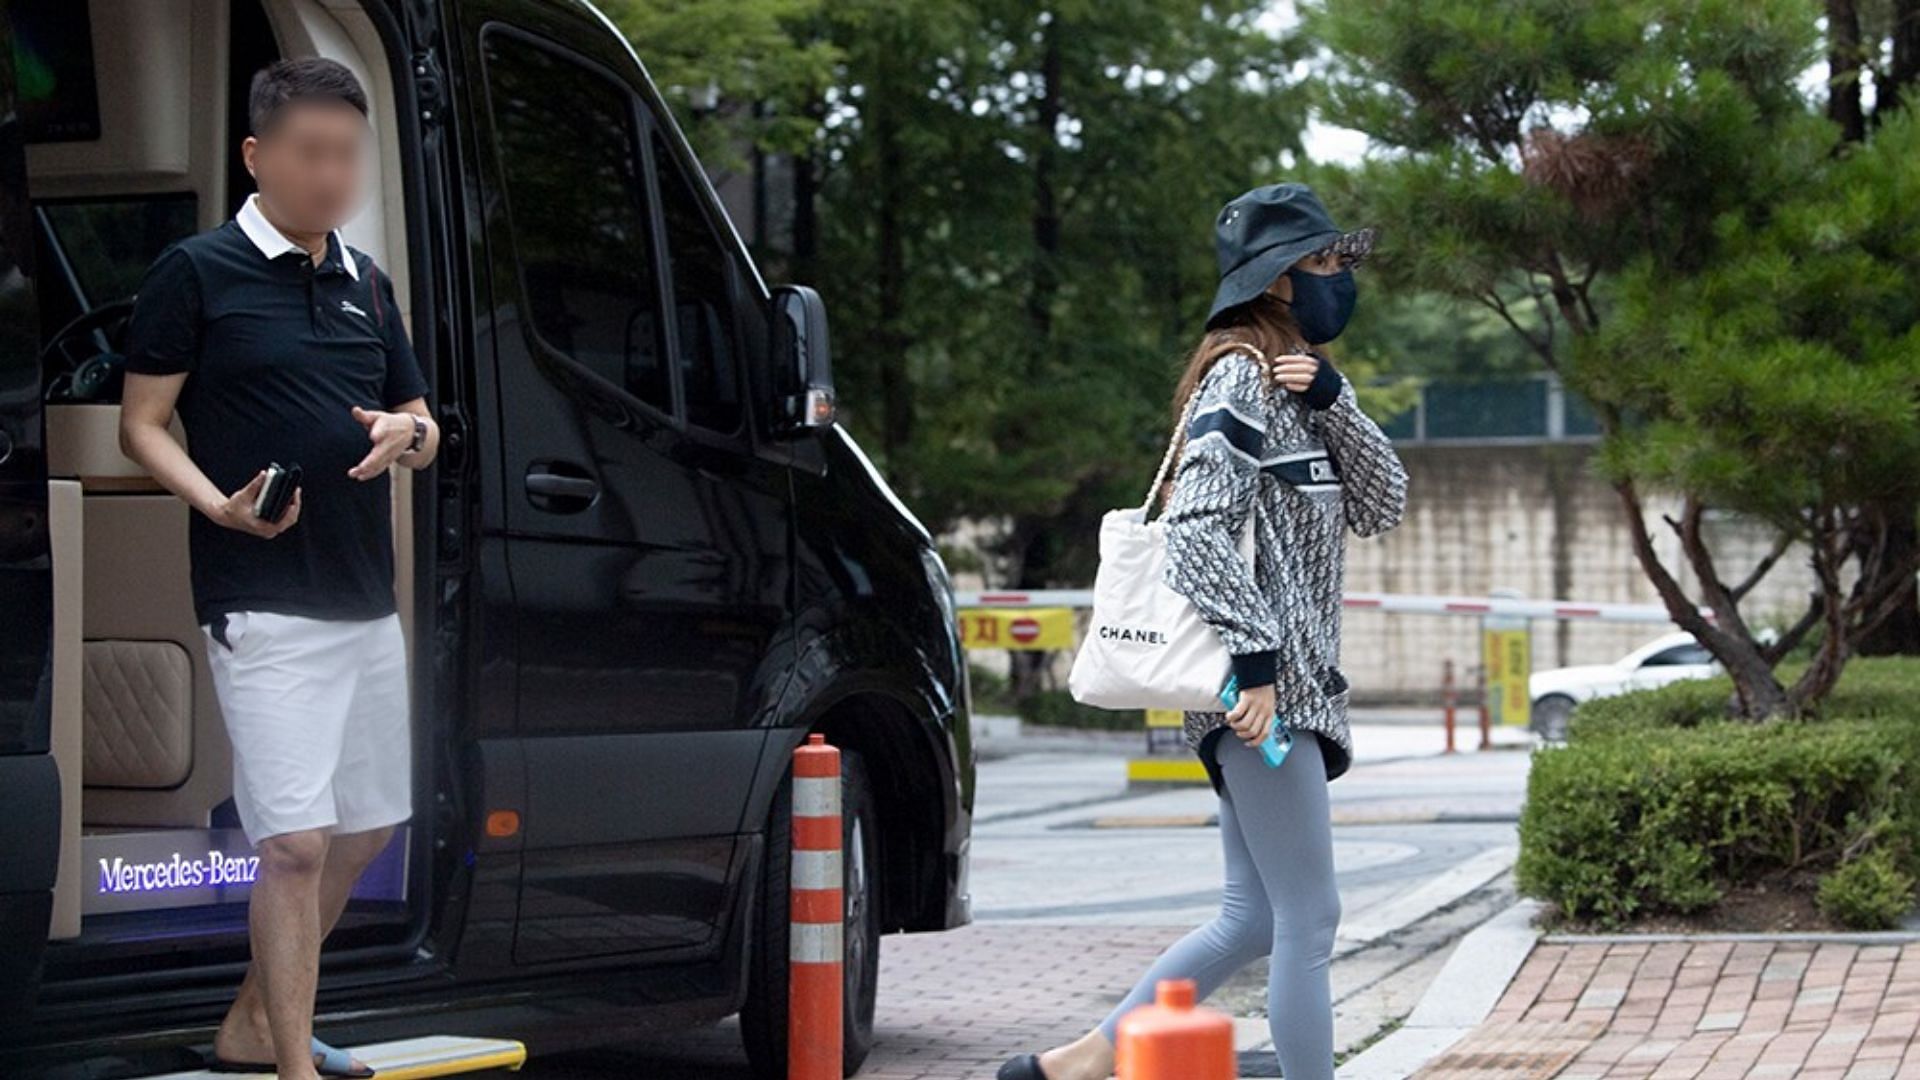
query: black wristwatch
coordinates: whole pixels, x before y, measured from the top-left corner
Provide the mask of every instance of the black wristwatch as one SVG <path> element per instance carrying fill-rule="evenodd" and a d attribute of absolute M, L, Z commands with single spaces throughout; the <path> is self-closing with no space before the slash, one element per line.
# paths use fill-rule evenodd
<path fill-rule="evenodd" d="M 406 452 L 416 452 L 424 447 L 428 431 L 428 426 L 425 419 L 417 415 L 412 416 L 414 426 L 413 435 Z"/>

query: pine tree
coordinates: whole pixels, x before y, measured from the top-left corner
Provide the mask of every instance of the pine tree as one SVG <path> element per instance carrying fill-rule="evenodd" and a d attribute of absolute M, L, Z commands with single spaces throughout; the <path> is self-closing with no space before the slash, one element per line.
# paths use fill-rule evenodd
<path fill-rule="evenodd" d="M 1323 98 L 1330 116 L 1392 149 L 1339 176 L 1341 195 L 1400 241 L 1380 270 L 1403 289 L 1439 292 L 1485 305 L 1595 406 L 1607 436 L 1597 464 L 1618 494 L 1638 559 L 1672 615 L 1722 661 L 1736 684 L 1730 711 L 1756 718 L 1804 710 L 1830 688 L 1854 643 L 1912 595 L 1914 562 L 1869 539 L 1900 527 L 1880 509 L 1912 496 L 1917 429 L 1914 238 L 1910 132 L 1903 118 L 1887 118 L 1870 145 L 1839 155 L 1840 131 L 1798 87 L 1820 51 L 1815 8 L 1798 0 L 1640 0 L 1609 5 L 1528 0 L 1344 0 L 1308 10 L 1307 30 L 1332 56 Z M 1739 602 L 1794 539 L 1808 543 L 1819 584 L 1805 618 L 1769 646 L 1743 620 Z M 1699 529 L 1709 507 L 1756 516 L 1780 530 L 1774 554 L 1733 581 L 1716 565 Z M 1684 510 L 1668 522 L 1701 586 L 1690 597 L 1657 555 L 1641 506 L 1645 488 L 1678 490 Z M 1815 661 L 1790 689 L 1772 674 L 1777 661 L 1816 626 L 1824 629 Z M 1853 560 L 1855 585 L 1845 585 L 1842 566 Z"/>

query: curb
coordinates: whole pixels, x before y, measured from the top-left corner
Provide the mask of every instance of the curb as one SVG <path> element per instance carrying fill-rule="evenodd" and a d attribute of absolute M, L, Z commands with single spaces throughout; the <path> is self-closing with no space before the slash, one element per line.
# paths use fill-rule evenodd
<path fill-rule="evenodd" d="M 990 760 L 1021 753 L 1054 751 L 1075 752 L 1091 748 L 1127 753 L 1130 758 L 1138 757 L 1145 729 L 1121 729 L 1027 724 L 1018 716 L 978 713 L 971 717 L 973 744 L 977 759 Z M 1171 754 L 1165 761 L 1191 760 L 1196 773 L 1193 779 L 1145 779 L 1134 781 L 1144 786 L 1175 786 L 1206 781 L 1198 759 L 1189 754 Z M 1350 723 L 1368 726 L 1440 729 L 1437 719 L 1425 718 L 1404 722 L 1350 716 Z M 1377 757 L 1363 757 L 1355 763 L 1375 766 L 1447 756 L 1437 751 L 1400 753 Z M 1496 741 L 1488 752 L 1532 751 L 1535 742 L 1522 731 L 1506 742 Z M 1480 752 L 1475 748 L 1462 746 L 1454 756 L 1465 758 Z"/>
<path fill-rule="evenodd" d="M 1541 935 L 1530 925 L 1539 907 L 1537 901 L 1522 899 L 1462 937 L 1403 1025 L 1340 1067 L 1341 1080 L 1403 1080 L 1479 1025 L 1493 1008 Z"/>
<path fill-rule="evenodd" d="M 1714 942 L 1834 943 L 1839 944 L 1904 944 L 1920 942 L 1920 931 L 1895 930 L 1891 931 L 1713 932 L 1683 932 L 1600 934 L 1548 933 L 1541 936 L 1542 943 L 1551 944 Z"/>
<path fill-rule="evenodd" d="M 1418 824 L 1516 824 L 1519 814 L 1495 813 L 1483 814 L 1409 811 L 1404 813 L 1380 813 L 1367 816 L 1357 812 L 1349 816 L 1334 813 L 1331 825 L 1336 828 Z M 1062 822 L 1047 827 L 1053 829 L 1089 829 L 1179 827 L 1217 827 L 1219 823 L 1217 812 L 1188 814 L 1124 815 L 1103 815 L 1076 821 Z M 1072 803 L 1025 813 L 1025 817 L 1072 807 Z M 1109 796 L 1101 796 L 1082 805 L 1113 801 Z M 1002 817 L 977 819 L 981 822 L 1002 820 Z"/>
<path fill-rule="evenodd" d="M 1501 845 L 1480 852 L 1405 893 L 1373 908 L 1362 916 L 1339 928 L 1335 952 L 1337 957 L 1370 944 L 1408 927 L 1473 893 L 1511 869 L 1517 857 L 1517 845 Z"/>

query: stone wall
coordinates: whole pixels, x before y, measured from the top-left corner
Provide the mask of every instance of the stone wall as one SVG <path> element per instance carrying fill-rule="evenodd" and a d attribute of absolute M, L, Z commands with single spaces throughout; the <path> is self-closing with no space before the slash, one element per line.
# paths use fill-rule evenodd
<path fill-rule="evenodd" d="M 1399 527 L 1377 538 L 1352 538 L 1348 547 L 1347 590 L 1484 596 L 1494 589 L 1511 588 L 1530 598 L 1652 605 L 1661 602 L 1633 553 L 1618 494 L 1590 471 L 1592 443 L 1426 444 L 1400 448 L 1410 476 L 1408 513 Z M 1442 660 L 1452 658 L 1461 682 L 1471 682 L 1478 659 L 1478 622 L 1475 618 L 1347 612 L 1341 659 L 1359 698 L 1428 696 L 1440 684 Z M 1609 661 L 1652 638 L 1676 629 L 1672 624 L 1551 621 L 1534 622 L 1534 669 Z M 1742 607 L 1750 622 L 1788 622 L 1802 611 L 1813 579 L 1801 546 L 1789 550 Z M 1739 581 L 1771 547 L 1772 531 L 1748 521 L 1712 515 L 1703 526 L 1722 578 Z M 1662 515 L 1678 515 L 1679 499 L 1643 491 L 1644 512 L 1661 561 L 1697 601 L 1697 581 Z"/>

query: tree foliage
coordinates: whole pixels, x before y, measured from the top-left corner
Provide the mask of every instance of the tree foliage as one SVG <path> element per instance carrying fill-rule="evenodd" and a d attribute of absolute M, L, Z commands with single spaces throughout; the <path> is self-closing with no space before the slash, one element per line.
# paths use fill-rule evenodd
<path fill-rule="evenodd" d="M 794 247 L 766 260 L 822 290 L 832 310 L 843 419 L 936 530 L 966 519 L 990 524 L 989 576 L 1016 588 L 1086 581 L 1099 512 L 1140 498 L 1168 431 L 1169 393 L 1215 284 L 1210 222 L 1223 201 L 1259 183 L 1306 176 L 1328 196 L 1340 220 L 1384 227 L 1341 363 L 1359 385 L 1376 369 L 1454 374 L 1548 367 L 1594 405 L 1608 434 L 1596 466 L 1616 489 L 1641 564 L 1672 612 L 1729 666 L 1743 714 L 1795 711 L 1825 692 L 1849 651 L 1915 615 L 1911 565 L 1920 552 L 1910 460 L 1914 429 L 1914 131 L 1903 106 L 1920 65 L 1920 0 L 1322 0 L 1303 4 L 1300 30 L 1276 37 L 1260 27 L 1266 3 L 1181 0 L 842 0 L 612 0 L 606 6 L 637 45 L 709 163 L 736 161 L 747 145 L 793 154 Z M 1796 540 L 1809 545 L 1820 585 L 1799 624 L 1772 647 L 1747 632 L 1738 603 Z M 1710 507 L 1772 522 L 1781 538 L 1772 555 L 1735 573 L 1716 565 L 1701 532 Z M 1310 109 L 1373 140 L 1368 160 L 1349 169 L 1305 162 L 1301 131 Z M 1680 493 L 1676 532 L 1697 596 L 1658 558 L 1641 505 L 1647 489 Z M 1825 657 L 1790 689 L 1770 674 L 1779 657 L 1812 636 Z M 1809 92 L 1808 71 L 1830 64 L 1833 88 Z"/>
<path fill-rule="evenodd" d="M 666 96 L 704 165 L 711 171 L 736 170 L 747 164 L 743 151 L 752 145 L 772 152 L 798 152 L 814 139 L 818 124 L 801 111 L 779 108 L 781 103 L 801 102 L 820 92 L 831 80 L 838 54 L 831 43 L 808 37 L 803 28 L 822 6 L 820 0 L 599 0 L 598 5 L 635 47 L 653 80 Z"/>
<path fill-rule="evenodd" d="M 1912 598 L 1914 551 L 1893 541 L 1913 528 L 1916 408 L 1912 223 L 1912 125 L 1897 115 L 1851 152 L 1800 83 L 1821 50 L 1819 10 L 1804 0 L 1644 0 L 1604 5 L 1544 0 L 1344 0 L 1307 9 L 1307 29 L 1331 54 L 1322 100 L 1333 120 L 1366 131 L 1383 149 L 1336 182 L 1343 202 L 1402 237 L 1382 269 L 1398 289 L 1449 295 L 1486 306 L 1596 407 L 1608 436 L 1597 465 L 1619 494 L 1638 557 L 1677 622 L 1700 637 L 1735 676 L 1735 711 L 1753 717 L 1800 710 L 1830 688 L 1851 647 Z M 1762 645 L 1743 621 L 1738 603 L 1795 539 L 1808 543 L 1818 585 L 1805 616 L 1775 646 Z M 1714 561 L 1701 526 L 1709 506 L 1773 522 L 1781 537 L 1772 554 L 1734 579 Z M 1684 510 L 1671 520 L 1700 595 L 1690 595 L 1656 553 L 1642 510 L 1642 490 L 1677 491 Z M 1776 683 L 1771 667 L 1814 626 L 1824 631 L 1819 659 L 1790 690 Z"/>
<path fill-rule="evenodd" d="M 837 374 L 846 388 L 847 421 L 933 524 L 986 515 L 1002 523 L 996 578 L 1027 587 L 1086 579 L 1094 521 L 1107 506 L 1140 499 L 1167 432 L 1169 397 L 1179 361 L 1196 336 L 1217 276 L 1211 243 L 1211 219 L 1227 198 L 1279 174 L 1282 155 L 1296 155 L 1304 104 L 1289 78 L 1298 49 L 1254 27 L 1259 3 L 1220 5 L 1168 0 L 1042 5 L 984 1 L 834 4 L 828 30 L 847 56 L 823 134 L 822 227 L 816 279 L 834 308 Z"/>

